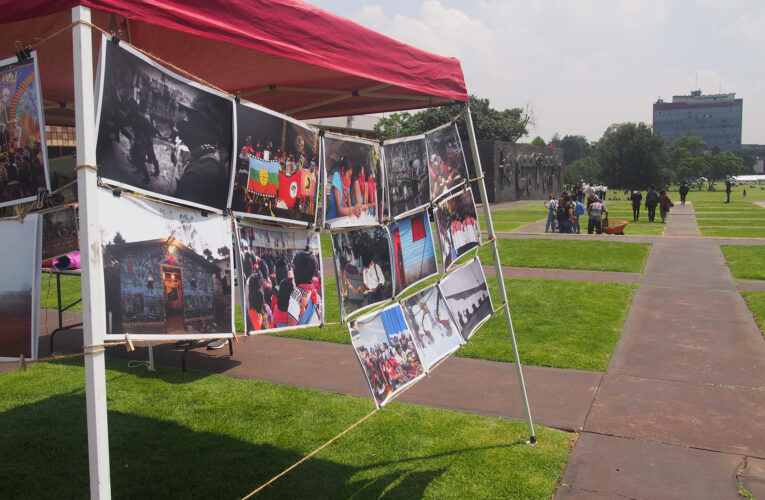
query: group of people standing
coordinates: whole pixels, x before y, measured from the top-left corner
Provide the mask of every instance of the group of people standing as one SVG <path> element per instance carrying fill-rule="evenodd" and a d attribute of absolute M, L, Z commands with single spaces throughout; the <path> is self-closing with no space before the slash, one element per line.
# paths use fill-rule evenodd
<path fill-rule="evenodd" d="M 666 222 L 666 217 L 670 210 L 674 205 L 663 188 L 658 193 L 653 185 L 651 185 L 645 196 L 645 207 L 648 213 L 648 218 L 649 222 L 654 222 L 657 205 L 659 207 L 662 223 Z M 633 221 L 638 223 L 640 214 L 641 203 L 643 199 L 643 195 L 639 189 L 635 188 L 630 195 L 630 199 L 633 211 Z M 681 188 L 681 196 L 684 205 L 685 196 L 687 188 L 684 195 Z"/>
<path fill-rule="evenodd" d="M 548 215 L 545 232 L 554 232 L 579 234 L 581 231 L 579 219 L 581 215 L 588 213 L 588 234 L 602 233 L 602 222 L 603 214 L 608 212 L 597 193 L 594 185 L 584 186 L 575 186 L 574 191 L 571 195 L 564 191 L 558 199 L 554 194 L 550 194 L 545 206 L 548 210 Z M 586 206 L 579 200 L 586 198 L 587 202 Z"/>

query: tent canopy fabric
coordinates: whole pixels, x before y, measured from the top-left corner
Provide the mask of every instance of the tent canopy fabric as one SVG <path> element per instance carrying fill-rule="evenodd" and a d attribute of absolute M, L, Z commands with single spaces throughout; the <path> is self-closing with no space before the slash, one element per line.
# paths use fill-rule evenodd
<path fill-rule="evenodd" d="M 3 16 L 0 20 L 0 58 L 14 56 L 17 40 L 22 46 L 41 44 L 38 52 L 46 116 L 54 122 L 63 120 L 73 101 L 72 51 L 70 30 L 72 6 L 82 5 L 92 8 L 92 23 L 109 33 L 119 33 L 120 38 L 145 51 L 161 61 L 180 68 L 225 91 L 279 112 L 301 119 L 414 109 L 469 100 L 459 60 L 429 53 L 391 39 L 348 20 L 297 0 L 66 0 L 0 0 Z M 99 49 L 101 33 L 94 29 L 94 51 Z"/>

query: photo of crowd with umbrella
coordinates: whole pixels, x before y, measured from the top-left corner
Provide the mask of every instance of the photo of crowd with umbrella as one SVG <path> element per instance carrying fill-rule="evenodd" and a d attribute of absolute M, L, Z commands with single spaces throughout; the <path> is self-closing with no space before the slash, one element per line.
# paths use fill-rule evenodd
<path fill-rule="evenodd" d="M 426 210 L 416 214 L 392 223 L 388 227 L 392 248 L 395 282 L 395 294 L 398 295 L 402 293 L 408 288 L 431 276 L 438 272 L 435 254 L 435 248 L 428 216 Z"/>
<path fill-rule="evenodd" d="M 434 211 L 434 219 L 438 235 L 443 267 L 448 270 L 457 259 L 472 249 L 480 245 L 481 241 L 481 233 L 476 208 L 471 189 L 466 189 L 438 203 Z"/>
<path fill-rule="evenodd" d="M 127 45 L 114 43 L 104 36 L 101 42 L 97 87 L 97 161 L 101 177 L 108 183 L 160 198 L 209 210 L 221 210 L 227 207 L 231 179 L 234 117 L 234 98 L 173 73 Z"/>
<path fill-rule="evenodd" d="M 176 338 L 209 338 L 213 334 L 231 334 L 233 330 L 233 304 L 232 281 L 233 255 L 231 248 L 233 235 L 230 218 L 213 214 L 203 215 L 199 212 L 125 194 L 118 197 L 109 189 L 101 188 L 98 192 L 99 223 L 108 336 L 129 333 L 139 339 L 150 339 L 170 335 Z"/>
<path fill-rule="evenodd" d="M 456 124 L 448 124 L 425 133 L 430 181 L 430 190 L 431 198 L 435 200 L 455 189 L 468 181 L 467 166 L 461 142 Z"/>
<path fill-rule="evenodd" d="M 319 170 L 318 165 L 319 135 L 315 130 L 297 121 L 252 104 L 237 104 L 237 145 L 238 155 L 231 190 L 230 206 L 235 215 L 267 219 L 295 224 L 310 225 L 316 223 Z"/>
<path fill-rule="evenodd" d="M 30 57 L 21 61 L 16 57 L 0 60 L 0 207 L 12 205 L 35 200 L 40 192 L 50 191 L 50 184 L 47 167 L 48 163 L 42 102 L 36 52 L 31 52 Z"/>
<path fill-rule="evenodd" d="M 323 156 L 325 177 L 324 216 L 325 224 L 332 229 L 346 227 L 371 226 L 384 221 L 384 205 L 383 189 L 384 181 L 381 169 L 381 149 L 378 143 L 361 139 L 326 134 L 323 138 Z"/>
<path fill-rule="evenodd" d="M 469 339 L 482 323 L 489 319 L 493 312 L 493 308 L 484 272 L 478 256 L 449 274 L 440 282 L 439 286 L 449 308 L 462 336 L 465 341 Z"/>
<path fill-rule="evenodd" d="M 246 334 L 253 334 L 268 331 L 320 325 L 324 320 L 324 298 L 319 234 L 315 231 L 254 226 L 245 221 L 237 224 L 237 246 L 240 266 L 241 300 Z"/>
<path fill-rule="evenodd" d="M 388 192 L 388 202 L 391 218 L 398 218 L 424 208 L 430 203 L 430 190 L 426 144 L 424 136 L 418 136 L 401 139 L 386 142 L 383 146 L 384 169 Z"/>

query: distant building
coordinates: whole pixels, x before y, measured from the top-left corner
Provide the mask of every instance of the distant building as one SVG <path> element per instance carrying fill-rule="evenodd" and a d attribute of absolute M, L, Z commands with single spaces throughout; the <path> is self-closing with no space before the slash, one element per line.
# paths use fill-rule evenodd
<path fill-rule="evenodd" d="M 653 127 L 654 133 L 666 139 L 672 145 L 677 138 L 689 133 L 699 137 L 707 143 L 709 150 L 717 146 L 723 151 L 733 151 L 741 148 L 743 99 L 735 99 L 735 93 L 723 94 L 703 95 L 697 90 L 686 96 L 673 96 L 672 103 L 666 103 L 660 98 L 653 106 Z"/>

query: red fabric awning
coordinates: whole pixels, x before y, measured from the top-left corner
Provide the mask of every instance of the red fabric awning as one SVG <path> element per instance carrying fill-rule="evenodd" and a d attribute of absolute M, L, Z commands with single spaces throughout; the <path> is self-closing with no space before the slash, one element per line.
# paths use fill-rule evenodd
<path fill-rule="evenodd" d="M 459 60 L 435 55 L 396 41 L 343 18 L 296 0 L 232 0 L 225 2 L 210 0 L 138 0 L 129 2 L 117 0 L 1 0 L 0 5 L 0 59 L 15 54 L 15 41 L 32 46 L 71 24 L 71 7 L 81 4 L 92 8 L 93 23 L 108 32 L 122 30 L 122 39 L 230 93 L 241 92 L 243 98 L 300 119 L 412 109 L 469 100 Z M 66 30 L 38 48 L 47 121 L 66 116 L 73 99 L 71 31 Z M 94 29 L 94 44 L 97 51 L 101 34 Z"/>

